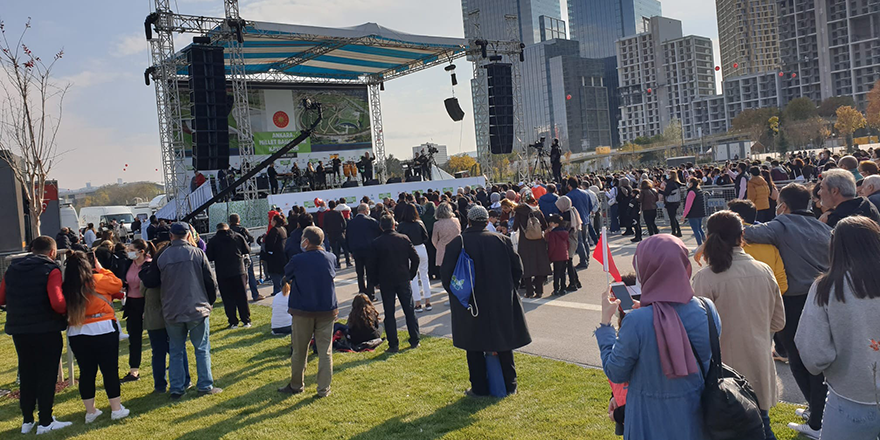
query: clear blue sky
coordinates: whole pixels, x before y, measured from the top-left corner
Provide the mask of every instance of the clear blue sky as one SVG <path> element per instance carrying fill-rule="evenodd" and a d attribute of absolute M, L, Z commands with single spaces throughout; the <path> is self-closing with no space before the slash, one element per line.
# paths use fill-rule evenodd
<path fill-rule="evenodd" d="M 143 21 L 152 8 L 152 0 L 92 0 L 85 2 L 65 0 L 33 0 L 29 1 L 5 1 L 0 14 L 9 36 L 17 36 L 28 17 L 32 17 L 32 27 L 26 39 L 27 44 L 46 59 L 63 47 L 65 55 L 55 70 L 60 79 L 72 83 L 58 140 L 59 149 L 66 152 L 53 173 L 62 188 L 79 188 L 90 182 L 94 185 L 113 183 L 116 179 L 161 181 L 159 140 L 154 88 L 144 86 L 143 71 L 149 64 L 148 45 L 144 38 Z M 469 83 L 461 68 L 455 92 L 467 114 L 464 121 L 455 124 L 447 117 L 442 101 L 451 95 L 448 74 L 439 67 L 387 83 L 382 98 L 387 153 L 408 158 L 413 146 L 429 141 L 447 145 L 451 154 L 475 150 L 475 144 Z M 463 37 L 460 0 L 241 0 L 241 13 L 246 19 L 337 27 L 351 26 L 371 22 L 408 33 Z M 684 33 L 706 36 L 716 40 L 717 59 L 717 31 L 714 2 L 710 0 L 662 0 L 664 16 L 683 20 Z M 222 0 L 176 0 L 177 12 L 196 15 L 223 16 Z"/>

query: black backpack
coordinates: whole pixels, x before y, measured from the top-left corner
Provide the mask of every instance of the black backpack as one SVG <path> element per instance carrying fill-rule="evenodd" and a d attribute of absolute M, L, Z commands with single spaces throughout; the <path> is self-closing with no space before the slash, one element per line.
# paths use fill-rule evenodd
<path fill-rule="evenodd" d="M 704 425 L 712 440 L 764 440 L 763 422 L 756 394 L 743 376 L 730 367 L 722 363 L 719 337 L 715 323 L 704 298 L 697 298 L 708 314 L 709 336 L 712 354 L 708 372 L 703 371 L 703 364 L 692 344 L 692 349 L 705 380 L 705 386 L 701 398 Z"/>

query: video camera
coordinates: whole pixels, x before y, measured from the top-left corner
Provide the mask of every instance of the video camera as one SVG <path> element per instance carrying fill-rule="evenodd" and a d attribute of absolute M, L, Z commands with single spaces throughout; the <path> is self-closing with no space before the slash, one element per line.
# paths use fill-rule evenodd
<path fill-rule="evenodd" d="M 439 151 L 436 147 L 432 146 L 429 146 L 428 149 L 428 153 L 431 155 L 438 153 Z"/>
<path fill-rule="evenodd" d="M 532 144 L 529 144 L 528 147 L 536 149 L 539 154 L 542 154 L 544 151 L 546 138 L 541 136 L 540 140 Z"/>

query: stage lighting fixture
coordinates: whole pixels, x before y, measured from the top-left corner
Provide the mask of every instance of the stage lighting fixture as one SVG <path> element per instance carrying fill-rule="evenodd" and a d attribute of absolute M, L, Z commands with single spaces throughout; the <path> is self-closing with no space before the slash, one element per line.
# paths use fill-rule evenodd
<path fill-rule="evenodd" d="M 159 13 L 153 12 L 147 16 L 144 22 L 145 34 L 147 40 L 152 40 L 152 30 L 151 25 L 155 23 L 159 17 Z"/>
<path fill-rule="evenodd" d="M 520 51 L 519 55 L 520 59 L 520 62 L 524 62 L 525 61 L 524 56 L 524 52 L 525 44 L 521 43 L 520 44 Z"/>
<path fill-rule="evenodd" d="M 193 37 L 193 44 L 200 45 L 211 45 L 211 39 L 210 37 L 202 36 L 197 36 Z"/>
<path fill-rule="evenodd" d="M 380 91 L 385 91 L 384 82 L 380 82 Z"/>
<path fill-rule="evenodd" d="M 475 44 L 479 47 L 480 47 L 481 53 L 482 58 L 487 58 L 487 48 L 488 42 L 485 40 L 475 40 Z"/>
<path fill-rule="evenodd" d="M 156 68 L 155 66 L 151 66 L 144 70 L 144 76 L 145 84 L 146 86 L 150 86 L 150 76 L 155 72 Z"/>
<path fill-rule="evenodd" d="M 500 61 L 504 58 L 500 55 L 493 55 L 489 57 L 489 61 L 496 62 Z"/>
<path fill-rule="evenodd" d="M 244 24 L 244 19 L 227 19 L 226 23 L 229 28 L 236 32 L 236 39 L 239 44 L 244 44 L 243 32 Z"/>
<path fill-rule="evenodd" d="M 458 84 L 456 75 L 457 74 L 453 73 L 451 75 L 451 80 L 452 86 L 456 86 Z"/>
<path fill-rule="evenodd" d="M 455 86 L 458 84 L 456 75 L 454 72 L 455 68 L 456 70 L 456 65 L 454 64 L 450 64 L 450 65 L 445 67 L 444 70 L 448 71 L 446 72 L 451 72 L 451 81 L 453 86 Z"/>

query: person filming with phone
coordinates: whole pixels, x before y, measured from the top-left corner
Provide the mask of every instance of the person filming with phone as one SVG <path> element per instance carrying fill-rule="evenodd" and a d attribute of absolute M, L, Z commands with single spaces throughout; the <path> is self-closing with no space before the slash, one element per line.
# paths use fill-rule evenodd
<path fill-rule="evenodd" d="M 670 235 L 662 234 L 644 239 L 637 248 L 633 262 L 641 288 L 640 307 L 628 312 L 617 332 L 610 324 L 622 301 L 612 298 L 610 290 L 602 305 L 603 310 L 599 327 L 595 332 L 601 354 L 603 370 L 612 383 L 629 383 L 625 413 L 624 439 L 658 439 L 701 440 L 708 438 L 704 425 L 701 404 L 701 394 L 706 384 L 700 370 L 708 370 L 711 356 L 707 312 L 696 298 L 690 284 L 691 264 L 688 257 L 689 251 L 681 240 Z M 706 301 L 706 305 L 720 333 L 721 323 L 712 301 Z M 695 351 L 703 362 L 698 366 Z"/>

